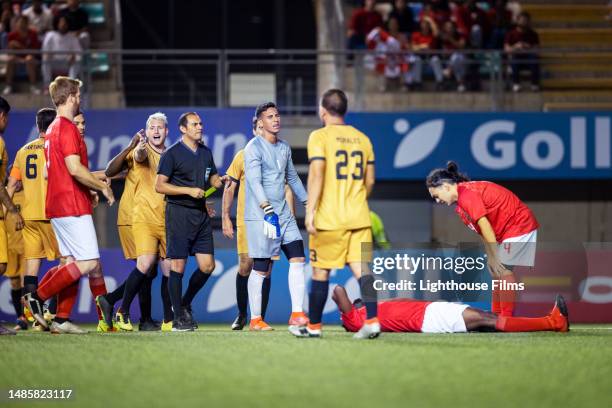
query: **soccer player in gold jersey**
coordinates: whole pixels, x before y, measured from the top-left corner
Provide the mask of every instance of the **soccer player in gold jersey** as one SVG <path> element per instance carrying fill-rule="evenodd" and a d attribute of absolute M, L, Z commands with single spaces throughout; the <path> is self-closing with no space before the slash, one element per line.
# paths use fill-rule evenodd
<path fill-rule="evenodd" d="M 373 147 L 368 137 L 357 129 L 345 123 L 344 118 L 347 111 L 347 98 L 343 91 L 333 88 L 323 94 L 319 108 L 319 115 L 325 127 L 310 133 L 307 147 L 309 160 L 308 195 L 305 222 L 309 237 L 310 259 L 313 270 L 312 282 L 309 302 L 310 312 L 310 323 L 302 334 L 309 337 L 319 337 L 321 333 L 321 317 L 328 295 L 330 269 L 341 268 L 348 264 L 355 277 L 359 280 L 367 311 L 366 322 L 354 338 L 376 338 L 381 331 L 377 316 L 376 294 L 373 288 L 373 278 L 363 266 L 371 252 L 362 254 L 362 243 L 372 243 L 371 224 L 367 200 L 375 183 L 375 163 Z"/>
<path fill-rule="evenodd" d="M 134 163 L 131 170 L 134 174 L 135 184 L 132 205 L 132 233 L 135 245 L 136 267 L 126 280 L 121 309 L 116 313 L 115 324 L 122 330 L 133 331 L 129 316 L 131 302 L 146 280 L 146 276 L 153 267 L 157 267 L 158 258 L 163 259 L 162 266 L 162 273 L 167 279 L 170 269 L 169 260 L 166 260 L 165 208 L 164 196 L 155 191 L 155 180 L 157 176 L 157 170 L 161 154 L 166 149 L 165 142 L 168 133 L 167 118 L 163 113 L 158 112 L 150 116 L 147 121 L 146 130 L 136 147 L 126 156 L 126 160 Z M 166 297 L 162 286 L 162 298 L 164 305 L 164 321 L 171 329 L 172 313 L 170 299 Z M 107 321 L 112 314 L 112 303 L 108 301 L 107 296 L 100 296 L 97 301 Z M 159 328 L 147 327 L 146 330 L 159 330 Z M 143 329 L 142 319 L 140 329 Z"/>

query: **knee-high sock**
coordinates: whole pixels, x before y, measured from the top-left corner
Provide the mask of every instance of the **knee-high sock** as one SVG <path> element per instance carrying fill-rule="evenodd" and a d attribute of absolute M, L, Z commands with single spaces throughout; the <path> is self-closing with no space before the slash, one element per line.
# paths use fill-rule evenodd
<path fill-rule="evenodd" d="M 374 284 L 374 277 L 371 275 L 362 275 L 359 280 L 363 301 L 365 305 L 366 309 L 366 319 L 372 319 L 377 317 L 377 293 L 373 286 Z"/>
<path fill-rule="evenodd" d="M 262 286 L 265 279 L 261 272 L 253 270 L 250 275 L 248 281 L 248 293 L 249 303 L 251 315 L 251 319 L 261 317 Z"/>
<path fill-rule="evenodd" d="M 113 305 L 123 298 L 125 291 L 125 289 L 126 281 L 123 281 L 120 286 L 119 286 L 114 290 L 111 292 L 106 294 L 105 296 L 108 302 L 112 305 Z"/>
<path fill-rule="evenodd" d="M 37 294 L 40 299 L 44 301 L 57 294 L 63 289 L 69 286 L 74 282 L 79 280 L 81 276 L 81 272 L 74 262 L 61 267 L 45 282 L 41 281 L 37 290 Z"/>
<path fill-rule="evenodd" d="M 150 271 L 146 274 L 144 279 L 138 292 L 138 296 L 141 314 L 141 321 L 152 320 L 151 312 L 152 294 L 151 295 L 152 285 L 153 281 L 157 275 L 158 264 L 156 262 L 152 267 Z"/>
<path fill-rule="evenodd" d="M 292 307 L 292 312 L 303 312 L 303 307 L 305 292 L 304 263 L 302 262 L 289 263 L 288 282 Z"/>
<path fill-rule="evenodd" d="M 311 289 L 309 297 L 309 318 L 311 324 L 321 324 L 323 310 L 327 299 L 329 287 L 329 281 L 321 281 L 311 280 Z"/>
<path fill-rule="evenodd" d="M 72 310 L 77 298 L 79 285 L 80 280 L 75 280 L 72 284 L 65 288 L 60 291 L 57 296 L 57 311 L 56 318 L 62 320 L 66 320 L 70 317 Z"/>
<path fill-rule="evenodd" d="M 182 307 L 181 303 L 182 299 L 182 282 L 183 274 L 172 271 L 170 271 L 169 283 L 168 284 L 169 293 L 172 305 L 174 317 L 174 320 L 178 320 L 182 314 Z"/>
<path fill-rule="evenodd" d="M 48 281 L 58 270 L 61 267 L 58 265 L 51 268 L 45 273 L 40 281 L 40 282 L 37 283 L 37 287 Z"/>
<path fill-rule="evenodd" d="M 166 322 L 172 321 L 173 317 L 172 304 L 169 292 L 168 285 L 169 278 L 165 276 L 162 276 L 161 287 L 160 289 L 163 306 L 164 320 Z"/>
<path fill-rule="evenodd" d="M 203 272 L 198 268 L 192 273 L 192 275 L 190 278 L 188 287 L 182 299 L 182 306 L 190 306 L 193 300 L 196 295 L 203 287 L 209 278 L 211 274 L 207 274 Z"/>
<path fill-rule="evenodd" d="M 271 287 L 271 274 L 264 278 L 262 288 L 261 309 L 261 313 L 262 319 L 265 319 L 265 317 L 269 300 L 269 298 Z"/>
<path fill-rule="evenodd" d="M 554 330 L 554 326 L 552 322 L 548 317 L 530 318 L 519 317 L 499 316 L 496 325 L 496 330 L 507 332 L 524 332 L 539 331 Z"/>
<path fill-rule="evenodd" d="M 20 289 L 11 289 L 11 300 L 17 317 L 21 317 L 23 314 L 23 307 L 21 303 L 21 300 L 22 288 L 18 288 Z"/>
<path fill-rule="evenodd" d="M 55 315 L 57 312 L 57 296 L 53 296 L 49 301 L 48 306 L 48 310 L 50 314 Z"/>
<path fill-rule="evenodd" d="M 129 314 L 131 304 L 134 298 L 140 289 L 142 284 L 145 279 L 145 274 L 140 271 L 136 268 L 134 268 L 128 277 L 125 284 L 125 290 L 123 298 L 121 307 L 124 312 Z"/>
<path fill-rule="evenodd" d="M 516 291 L 512 289 L 505 289 L 500 291 L 500 300 L 501 316 L 512 316 L 514 312 L 515 303 L 516 297 Z M 516 281 L 515 277 L 512 273 L 511 275 L 506 275 L 501 277 L 501 280 L 505 282 L 506 286 L 513 285 Z"/>
<path fill-rule="evenodd" d="M 35 293 L 38 287 L 38 277 L 36 276 L 24 276 L 23 280 L 24 280 L 23 292 L 24 294 L 31 293 Z M 54 272 L 50 270 L 47 274 L 52 273 Z"/>
<path fill-rule="evenodd" d="M 499 315 L 501 314 L 500 295 L 500 290 L 498 289 L 493 289 L 491 295 L 491 312 L 495 313 L 495 314 Z"/>
<path fill-rule="evenodd" d="M 92 296 L 94 300 L 99 296 L 106 295 L 107 291 L 104 278 L 103 276 L 99 276 L 95 277 L 89 276 L 89 285 Z M 96 303 L 96 309 L 98 317 L 98 320 L 102 320 L 102 315 Z"/>
<path fill-rule="evenodd" d="M 236 294 L 238 311 L 241 316 L 246 316 L 247 312 L 248 294 L 248 284 L 249 276 L 243 276 L 238 273 L 236 275 Z"/>

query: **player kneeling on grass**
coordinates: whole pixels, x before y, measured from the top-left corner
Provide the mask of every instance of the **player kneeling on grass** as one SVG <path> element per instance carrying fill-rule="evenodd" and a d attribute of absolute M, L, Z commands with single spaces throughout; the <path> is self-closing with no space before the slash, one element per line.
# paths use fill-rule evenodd
<path fill-rule="evenodd" d="M 378 318 L 383 332 L 456 333 L 471 331 L 528 332 L 539 331 L 552 331 L 565 332 L 569 331 L 568 310 L 564 299 L 561 295 L 557 295 L 553 309 L 547 316 L 534 318 L 501 316 L 460 303 L 419 301 L 400 299 L 378 302 Z M 332 298 L 339 308 L 344 328 L 350 332 L 358 332 L 366 320 L 366 310 L 360 299 L 351 302 L 344 287 L 339 285 L 334 288 Z"/>
<path fill-rule="evenodd" d="M 484 244 L 487 255 L 487 261 L 491 275 L 510 284 L 505 287 L 510 287 L 517 282 L 511 269 L 515 266 L 533 267 L 535 262 L 538 222 L 529 208 L 513 193 L 500 185 L 486 181 L 471 181 L 463 174 L 459 172 L 457 164 L 449 161 L 446 168 L 435 169 L 431 171 L 426 180 L 426 185 L 431 196 L 436 202 L 451 205 L 456 204 L 456 212 L 466 226 L 479 234 Z M 492 312 L 506 316 L 513 316 L 516 294 L 515 290 L 500 290 L 494 289 L 492 293 Z"/>

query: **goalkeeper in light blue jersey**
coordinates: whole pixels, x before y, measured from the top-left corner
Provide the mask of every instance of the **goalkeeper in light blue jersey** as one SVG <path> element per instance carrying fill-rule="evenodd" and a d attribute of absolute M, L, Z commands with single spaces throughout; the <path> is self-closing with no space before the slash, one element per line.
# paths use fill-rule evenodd
<path fill-rule="evenodd" d="M 305 292 L 304 264 L 305 260 L 303 241 L 295 219 L 285 199 L 285 184 L 288 184 L 299 202 L 306 204 L 307 194 L 292 162 L 290 145 L 277 137 L 280 131 L 280 115 L 275 103 L 269 102 L 257 107 L 254 120 L 263 131 L 248 143 L 244 151 L 246 190 L 244 215 L 247 234 L 249 257 L 253 259 L 253 273 L 249 274 L 248 295 L 251 314 L 250 329 L 259 331 L 272 330 L 261 318 L 261 308 L 262 286 L 265 278 L 269 276 L 272 268 L 272 257 L 278 256 L 281 249 L 289 260 L 288 280 L 292 306 L 292 311 L 289 321 L 289 328 L 291 332 L 297 331 L 308 323 L 303 307 Z"/>

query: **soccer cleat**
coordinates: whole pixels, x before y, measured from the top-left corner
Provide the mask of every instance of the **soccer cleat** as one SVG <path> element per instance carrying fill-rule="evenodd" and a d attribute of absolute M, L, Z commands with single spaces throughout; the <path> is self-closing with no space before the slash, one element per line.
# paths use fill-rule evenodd
<path fill-rule="evenodd" d="M 171 332 L 172 330 L 172 321 L 163 321 L 161 325 L 161 331 L 164 332 Z"/>
<path fill-rule="evenodd" d="M 78 326 L 70 321 L 66 321 L 62 323 L 55 322 L 55 321 L 51 324 L 50 331 L 53 334 L 87 334 L 89 331 L 82 329 Z"/>
<path fill-rule="evenodd" d="M 44 311 L 43 316 L 46 321 L 47 321 L 49 326 L 54 319 L 56 315 L 49 312 L 49 311 L 44 304 L 43 307 Z"/>
<path fill-rule="evenodd" d="M 194 331 L 194 328 L 191 322 L 183 320 L 184 319 L 180 319 L 178 320 L 174 320 L 172 323 L 172 331 L 175 332 L 179 332 Z"/>
<path fill-rule="evenodd" d="M 28 309 L 37 322 L 45 329 L 49 329 L 49 324 L 44 318 L 42 306 L 42 303 L 35 294 L 27 293 L 22 298 L 22 302 L 26 309 Z"/>
<path fill-rule="evenodd" d="M 139 331 L 158 331 L 161 329 L 161 325 L 157 322 L 151 319 L 148 319 L 144 321 L 141 320 L 139 323 Z"/>
<path fill-rule="evenodd" d="M 299 338 L 322 338 L 321 324 L 310 324 L 310 323 L 305 326 L 298 327 L 294 330 L 289 330 L 293 335 Z"/>
<path fill-rule="evenodd" d="M 24 331 L 28 329 L 28 322 L 25 316 L 21 316 L 17 319 L 16 326 L 12 329 L 15 331 Z"/>
<path fill-rule="evenodd" d="M 116 325 L 118 329 L 122 330 L 123 331 L 133 331 L 133 327 L 130 320 L 129 313 L 125 313 L 120 308 L 116 313 L 115 317 L 115 321 L 114 325 Z"/>
<path fill-rule="evenodd" d="M 113 320 L 112 316 L 113 312 L 113 305 L 108 301 L 104 295 L 96 296 L 96 305 L 99 309 L 101 313 L 104 323 L 107 329 L 103 331 L 105 332 L 109 331 L 108 328 L 113 328 Z"/>
<path fill-rule="evenodd" d="M 569 331 L 570 326 L 567 305 L 562 295 L 558 294 L 557 295 L 555 300 L 555 304 L 551 312 L 548 317 L 551 319 L 555 331 L 564 332 Z"/>
<path fill-rule="evenodd" d="M 35 321 L 32 325 L 32 330 L 36 332 L 42 332 L 50 330 L 48 328 L 46 329 L 39 324 L 39 323 Z"/>
<path fill-rule="evenodd" d="M 198 325 L 196 321 L 193 318 L 192 309 L 191 305 L 186 305 L 184 306 L 183 307 L 183 312 L 182 319 L 183 321 L 191 323 L 192 326 L 194 330 L 198 330 Z"/>
<path fill-rule="evenodd" d="M 118 331 L 117 327 L 113 326 L 109 327 L 104 320 L 99 320 L 98 323 L 96 330 L 97 332 L 101 333 L 112 332 L 116 332 Z"/>
<path fill-rule="evenodd" d="M 249 329 L 251 331 L 270 331 L 274 330 L 273 328 L 266 323 L 265 323 L 261 317 L 258 317 L 254 319 L 252 318 L 250 322 Z"/>
<path fill-rule="evenodd" d="M 242 315 L 238 315 L 234 321 L 231 326 L 231 329 L 236 331 L 239 330 L 243 330 L 243 329 L 247 322 L 247 320 L 246 316 Z"/>
<path fill-rule="evenodd" d="M 372 321 L 368 323 L 368 322 L 364 323 L 364 324 L 358 332 L 354 334 L 353 339 L 373 339 L 379 336 L 381 331 L 380 326 L 378 319 L 372 319 Z"/>
<path fill-rule="evenodd" d="M 309 322 L 309 320 L 307 316 L 306 316 L 304 312 L 292 312 L 288 323 L 288 330 L 292 333 L 297 330 L 301 328 L 306 326 Z"/>
<path fill-rule="evenodd" d="M 26 308 L 24 303 L 22 299 L 22 304 L 24 307 L 23 312 L 24 310 L 24 315 L 28 322 L 30 323 L 34 323 L 35 321 L 34 317 L 32 315 L 28 309 Z"/>
<path fill-rule="evenodd" d="M 12 330 L 8 328 L 6 328 L 0 325 L 0 336 L 5 335 L 16 335 L 16 331 Z"/>

